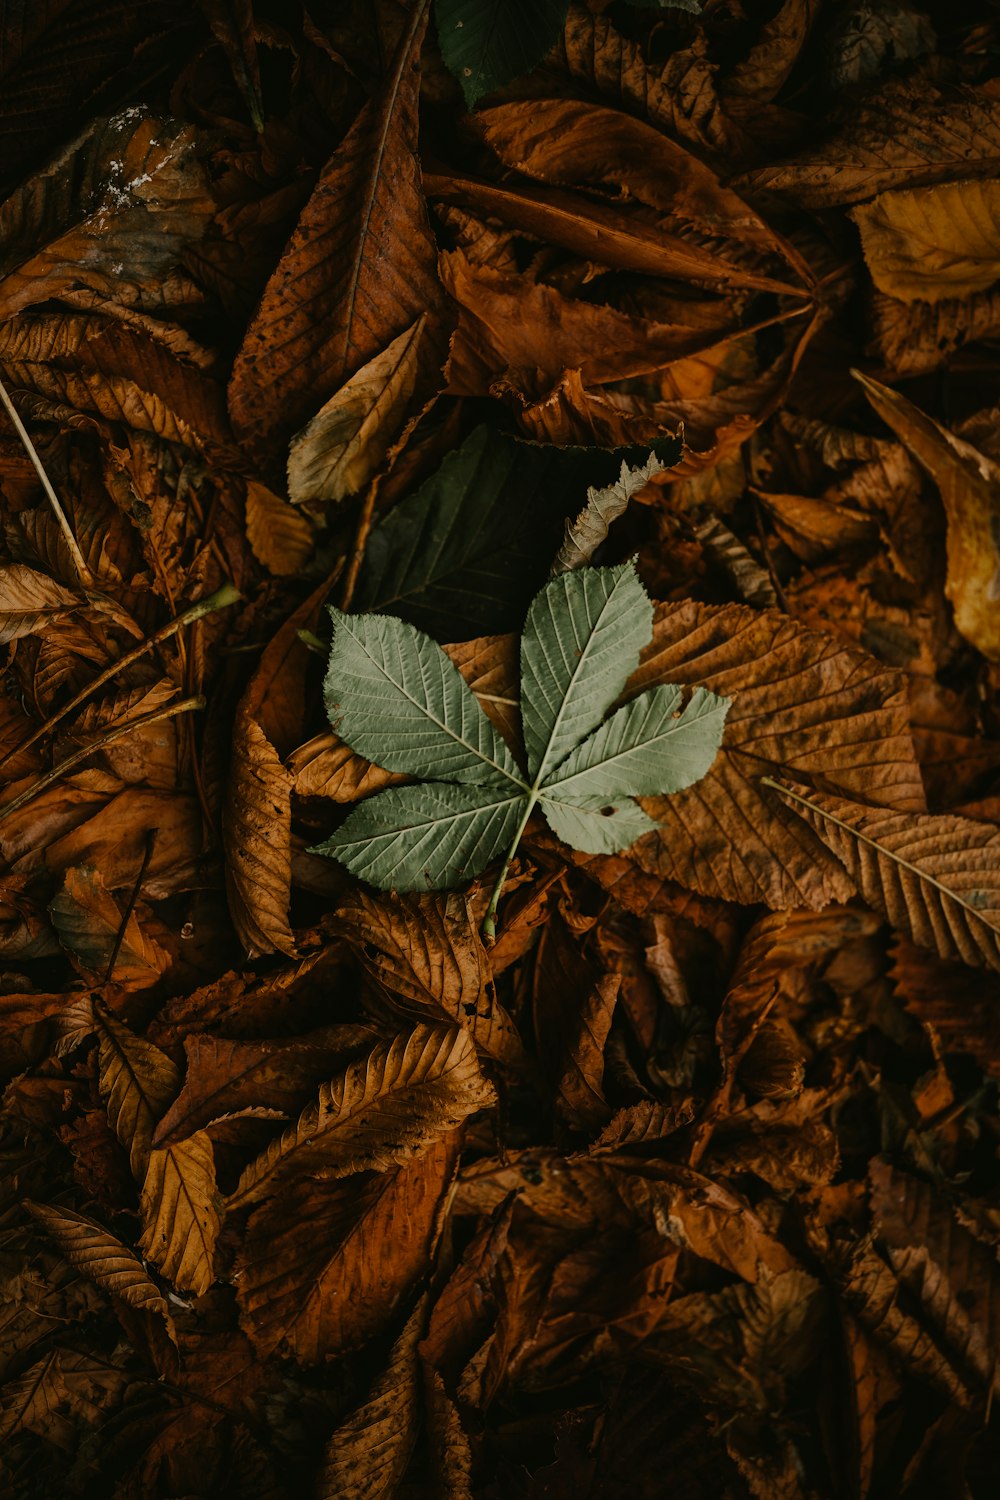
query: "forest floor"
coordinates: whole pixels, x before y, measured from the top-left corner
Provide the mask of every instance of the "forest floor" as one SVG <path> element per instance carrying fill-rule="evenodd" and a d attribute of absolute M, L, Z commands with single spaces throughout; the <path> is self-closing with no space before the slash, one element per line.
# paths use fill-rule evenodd
<path fill-rule="evenodd" d="M 11 1500 L 559 1499 L 849 1500 L 994 1494 L 1000 1361 L 1000 6 L 980 0 L 688 0 L 683 4 L 489 0 L 62 0 L 0 6 L 0 638 L 6 656 L 0 710 L 0 1483 Z M 607 784 L 582 812 L 525 800 L 545 711 L 533 660 L 620 583 L 639 616 L 578 739 L 642 692 L 700 735 L 688 769 Z M 520 789 L 502 817 L 529 815 L 492 920 L 486 912 L 511 832 L 457 834 L 460 799 L 486 800 L 497 776 Z M 391 703 L 346 661 L 386 633 L 419 664 Z M 408 752 L 406 715 L 418 698 L 437 737 Z M 444 808 L 422 845 L 399 810 Z M 481 786 L 468 767 L 470 733 L 491 757 Z"/>

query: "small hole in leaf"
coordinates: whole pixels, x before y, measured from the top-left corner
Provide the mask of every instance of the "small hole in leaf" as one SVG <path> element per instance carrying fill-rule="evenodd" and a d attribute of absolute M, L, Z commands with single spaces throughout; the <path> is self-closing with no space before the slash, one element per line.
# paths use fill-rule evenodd
<path fill-rule="evenodd" d="M 601 809 L 601 816 L 609 817 L 614 815 L 615 809 L 613 806 L 607 806 Z"/>

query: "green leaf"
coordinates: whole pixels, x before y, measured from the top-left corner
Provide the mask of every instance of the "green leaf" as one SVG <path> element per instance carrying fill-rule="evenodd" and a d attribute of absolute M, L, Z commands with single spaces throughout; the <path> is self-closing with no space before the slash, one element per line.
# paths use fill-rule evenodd
<path fill-rule="evenodd" d="M 582 569 L 553 578 L 539 593 L 528 612 L 521 644 L 522 705 L 523 731 L 531 777 L 542 784 L 562 761 L 599 723 L 639 663 L 640 652 L 652 637 L 653 607 L 630 562 L 610 569 Z"/>
<path fill-rule="evenodd" d="M 588 485 L 614 483 L 623 462 L 647 462 L 649 448 L 601 450 L 519 442 L 482 424 L 443 460 L 437 471 L 374 528 L 368 542 L 356 597 L 356 608 L 401 616 L 443 642 L 518 629 L 537 589 L 544 583 L 567 520 L 577 516 Z M 671 436 L 652 444 L 656 457 L 668 468 L 680 459 L 680 443 Z"/>
<path fill-rule="evenodd" d="M 567 15 L 569 0 L 436 0 L 435 14 L 442 55 L 445 63 L 461 84 L 467 105 L 472 108 L 481 96 L 532 70 L 558 41 Z"/>
<path fill-rule="evenodd" d="M 626 793 L 630 795 L 662 795 L 680 791 L 707 774 L 721 743 L 729 701 L 701 688 L 695 689 L 687 706 L 681 711 L 682 690 L 674 685 L 653 688 L 620 709 L 588 739 L 570 754 L 546 788 L 551 797 L 577 799 L 588 797 L 607 798 Z"/>
<path fill-rule="evenodd" d="M 396 618 L 372 615 L 345 615 L 331 608 L 334 632 L 325 684 L 325 703 L 332 725 L 353 750 L 389 771 L 407 774 L 431 773 L 436 780 L 485 784 L 514 782 L 521 790 L 526 790 L 510 750 L 484 712 L 457 669 L 432 639 Z"/>
<path fill-rule="evenodd" d="M 698 687 L 683 708 L 681 687 L 653 687 L 602 721 L 624 688 L 652 634 L 652 606 L 631 562 L 607 569 L 580 568 L 551 579 L 534 599 L 525 622 L 521 654 L 521 708 L 530 779 L 523 779 L 513 756 L 440 646 L 412 626 L 392 617 L 332 613 L 335 627 L 325 691 L 332 724 L 350 748 L 387 770 L 427 778 L 422 783 L 386 790 L 360 803 L 327 842 L 314 851 L 336 858 L 357 876 L 381 888 L 403 891 L 456 886 L 478 875 L 501 854 L 506 855 L 482 928 L 491 941 L 497 899 L 521 833 L 538 805 L 556 834 L 573 847 L 589 853 L 610 853 L 628 847 L 657 826 L 632 797 L 668 793 L 688 786 L 708 770 L 721 741 L 728 701 Z"/>
<path fill-rule="evenodd" d="M 629 798 L 614 802 L 602 797 L 589 797 L 577 802 L 552 798 L 543 793 L 540 799 L 540 806 L 553 833 L 572 847 L 583 852 L 598 854 L 616 853 L 657 828 L 656 822 L 636 803 Z"/>
<path fill-rule="evenodd" d="M 511 845 L 526 803 L 526 794 L 506 793 L 496 787 L 483 788 L 427 783 L 390 789 L 360 803 L 333 836 L 313 852 L 328 854 L 342 862 L 352 873 L 378 887 L 400 891 L 448 888 L 470 881 Z"/>

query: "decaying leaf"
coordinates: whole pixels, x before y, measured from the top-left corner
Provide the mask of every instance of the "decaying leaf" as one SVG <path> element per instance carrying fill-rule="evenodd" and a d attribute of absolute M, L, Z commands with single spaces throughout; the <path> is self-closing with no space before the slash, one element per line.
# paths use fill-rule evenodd
<path fill-rule="evenodd" d="M 1000 968 L 1000 892 L 997 857 L 1000 846 L 1000 831 L 987 823 L 946 815 L 901 814 L 814 792 L 804 793 L 789 783 L 771 785 L 808 822 L 850 873 L 862 897 L 918 942 L 948 958 Z"/>
<path fill-rule="evenodd" d="M 965 637 L 991 661 L 1000 660 L 1000 464 L 924 414 L 905 398 L 867 377 L 858 376 L 870 402 L 936 483 L 946 512 L 948 570 L 944 589 L 954 609 L 956 626 Z"/>
<path fill-rule="evenodd" d="M 374 1383 L 365 1403 L 340 1424 L 329 1439 L 319 1480 L 318 1496 L 323 1500 L 337 1500 L 341 1497 L 392 1495 L 400 1483 L 416 1440 L 419 1399 L 417 1348 L 425 1316 L 425 1304 L 421 1300 L 393 1346 L 386 1367 Z"/>
<path fill-rule="evenodd" d="M 275 951 L 294 953 L 294 937 L 287 921 L 290 892 L 290 778 L 275 749 L 248 708 L 240 715 L 233 744 L 233 758 L 223 833 L 231 856 L 227 864 L 227 881 L 231 908 L 246 949 L 253 954 Z"/>
<path fill-rule="evenodd" d="M 172 1320 L 167 1302 L 136 1256 L 100 1225 L 85 1216 L 66 1209 L 57 1209 L 43 1204 L 29 1204 L 30 1211 L 54 1241 L 65 1258 L 100 1288 L 140 1311 L 152 1313 L 163 1319 L 169 1332 L 174 1337 Z"/>
<path fill-rule="evenodd" d="M 415 155 L 420 48 L 430 0 L 417 0 L 380 92 L 363 110 L 329 162 L 272 277 L 235 362 L 229 396 L 231 416 L 239 437 L 259 449 L 277 439 L 289 439 L 346 381 L 441 300 L 434 271 L 435 251 L 419 186 L 419 171 Z M 435 339 L 423 340 L 423 357 L 433 369 Z"/>
<path fill-rule="evenodd" d="M 440 1202 L 453 1170 L 453 1147 L 442 1137 L 415 1163 L 377 1173 L 365 1181 L 330 1183 L 303 1177 L 290 1183 L 251 1215 L 240 1255 L 237 1289 L 243 1327 L 263 1355 L 278 1350 L 311 1365 L 359 1345 L 381 1332 L 422 1274 L 434 1238 Z M 313 1226 L 309 1236 L 300 1233 L 303 1221 Z"/>
<path fill-rule="evenodd" d="M 246 1169 L 228 1201 L 231 1209 L 253 1203 L 272 1190 L 271 1184 L 302 1171 L 329 1181 L 369 1170 L 383 1171 L 409 1162 L 462 1122 L 470 1113 L 494 1103 L 495 1091 L 479 1070 L 471 1037 L 463 1028 L 418 1026 L 379 1046 L 321 1089 L 317 1100 Z"/>
<path fill-rule="evenodd" d="M 516 1028 L 496 996 L 489 956 L 478 931 L 478 923 L 468 897 L 456 893 L 374 897 L 360 891 L 337 911 L 336 929 L 353 946 L 363 966 L 382 987 L 393 1007 L 413 1016 L 430 1020 L 447 1020 L 467 1029 L 481 1051 L 501 1061 L 518 1061 L 523 1055 Z"/>
<path fill-rule="evenodd" d="M 0 1482 L 9 1500 L 366 1497 L 808 1500 L 993 1494 L 999 1321 L 996 1092 L 1000 1071 L 1000 48 L 994 7 L 923 1 L 317 0 L 289 8 L 243 0 L 9 0 L 0 12 Z"/>
<path fill-rule="evenodd" d="M 263 485 L 251 480 L 247 485 L 246 502 L 246 518 L 247 536 L 255 556 L 276 576 L 283 577 L 298 573 L 314 551 L 314 533 L 309 521 Z"/>
<path fill-rule="evenodd" d="M 198 1132 L 181 1142 L 150 1150 L 140 1203 L 143 1231 L 138 1248 L 176 1288 L 199 1295 L 207 1291 L 214 1277 L 213 1262 L 215 1246 L 222 1220 L 220 1198 L 216 1190 L 213 1149 L 206 1133 Z"/>
<path fill-rule="evenodd" d="M 144 1180 L 154 1127 L 179 1088 L 179 1075 L 172 1061 L 159 1049 L 144 1039 L 135 1035 L 109 1011 L 96 1011 L 95 1018 L 100 1039 L 99 1072 L 101 1094 L 106 1104 L 109 1124 L 127 1152 L 136 1181 L 141 1184 Z"/>
<path fill-rule="evenodd" d="M 400 425 L 417 380 L 419 346 L 427 314 L 422 314 L 416 322 L 351 377 L 291 441 L 288 463 L 289 496 L 296 503 L 341 499 L 360 491 L 382 461 Z"/>
<path fill-rule="evenodd" d="M 94 122 L 40 174 L 18 189 L 0 208 L 0 231 L 5 249 L 0 262 L 0 316 L 8 318 L 30 306 L 84 287 L 111 303 L 141 308 L 162 306 L 168 272 L 178 264 L 185 248 L 202 237 L 214 209 L 201 165 L 192 149 L 194 134 L 190 127 L 179 127 L 139 106 Z"/>

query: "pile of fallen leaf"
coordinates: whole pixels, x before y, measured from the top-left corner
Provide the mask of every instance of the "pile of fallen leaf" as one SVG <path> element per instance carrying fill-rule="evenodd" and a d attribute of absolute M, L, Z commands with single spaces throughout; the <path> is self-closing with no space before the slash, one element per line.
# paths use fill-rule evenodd
<path fill-rule="evenodd" d="M 0 524 L 0 764 L 0 1484 L 12 1500 L 278 1500 L 437 1496 L 445 1500 L 989 1496 L 1000 1464 L 993 1402 L 1000 1380 L 1000 1171 L 1000 11 L 981 0 L 705 0 L 703 6 L 575 2 L 543 63 L 467 108 L 428 0 L 58 0 L 0 6 Z M 703 781 L 641 805 L 660 826 L 620 855 L 577 855 L 534 819 L 512 867 L 492 947 L 480 935 L 492 879 L 446 892 L 377 892 L 316 851 L 359 800 L 399 780 L 337 740 L 322 707 L 330 605 L 397 615 L 439 640 L 517 754 L 517 633 L 562 544 L 571 566 L 636 561 L 656 608 L 653 639 L 628 687 L 704 687 L 731 700 L 722 750 Z"/>

